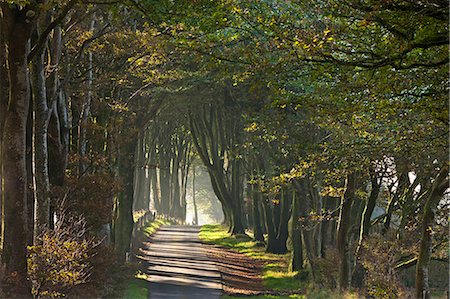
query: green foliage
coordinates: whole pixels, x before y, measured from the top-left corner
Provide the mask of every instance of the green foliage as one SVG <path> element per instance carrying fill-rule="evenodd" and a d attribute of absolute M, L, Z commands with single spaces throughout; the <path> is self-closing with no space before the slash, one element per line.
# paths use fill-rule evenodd
<path fill-rule="evenodd" d="M 25 7 L 31 3 L 29 0 L 2 0 L 2 2 L 5 2 L 10 5 L 16 5 L 20 7 L 18 8 L 22 8 L 21 9 Z"/>

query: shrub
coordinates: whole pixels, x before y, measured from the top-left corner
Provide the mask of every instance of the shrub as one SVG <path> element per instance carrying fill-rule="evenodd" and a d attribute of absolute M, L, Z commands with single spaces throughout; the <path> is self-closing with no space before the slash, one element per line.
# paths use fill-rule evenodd
<path fill-rule="evenodd" d="M 338 286 L 339 267 L 337 267 L 339 259 L 338 255 L 337 250 L 332 248 L 328 248 L 325 253 L 325 257 L 321 258 L 316 258 L 314 261 L 316 271 L 314 279 L 314 283 L 317 285 L 322 286 L 328 289 L 334 289 Z"/>
<path fill-rule="evenodd" d="M 36 245 L 28 247 L 28 272 L 30 280 L 32 284 L 32 293 L 35 298 L 52 298 L 65 296 L 76 286 L 87 282 L 91 273 L 91 266 L 88 260 L 93 256 L 94 249 L 97 245 L 93 238 L 88 237 L 86 230 L 86 221 L 81 217 L 62 217 L 56 224 L 53 230 L 45 230 L 37 239 Z"/>
<path fill-rule="evenodd" d="M 380 235 L 372 235 L 363 242 L 361 250 L 361 262 L 365 270 L 365 281 L 367 294 L 369 298 L 384 298 L 386 299 L 402 297 L 404 290 L 395 267 L 398 260 L 402 253 L 402 247 L 399 241 L 393 238 L 391 240 Z"/>

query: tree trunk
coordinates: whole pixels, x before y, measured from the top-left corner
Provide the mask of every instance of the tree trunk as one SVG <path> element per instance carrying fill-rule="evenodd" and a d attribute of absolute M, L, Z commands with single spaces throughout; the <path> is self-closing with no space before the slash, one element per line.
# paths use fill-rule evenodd
<path fill-rule="evenodd" d="M 27 230 L 28 234 L 27 241 L 28 245 L 33 245 L 34 241 L 35 203 L 34 191 L 33 184 L 34 186 L 33 165 L 33 103 L 33 99 L 31 96 L 30 99 L 29 108 L 27 121 L 26 144 L 26 158 L 27 180 L 27 220 L 28 226 Z"/>
<path fill-rule="evenodd" d="M 254 185 L 251 185 L 251 194 L 253 202 L 252 209 L 253 207 L 253 224 L 254 236 L 254 240 L 258 242 L 264 242 L 264 238 L 263 233 L 261 222 L 260 203 L 260 198 L 262 195 L 256 190 L 255 189 Z"/>
<path fill-rule="evenodd" d="M 387 209 L 386 212 L 386 216 L 384 220 L 382 232 L 383 235 L 386 234 L 390 227 L 392 215 L 394 211 L 394 208 L 401 194 L 404 190 L 409 181 L 408 175 L 408 171 L 405 171 L 400 174 L 398 185 L 395 193 L 391 198 L 388 203 Z"/>
<path fill-rule="evenodd" d="M 292 271 L 298 271 L 303 269 L 303 249 L 302 240 L 301 225 L 299 221 L 300 215 L 300 196 L 294 193 L 292 204 L 292 213 L 290 223 L 290 231 L 292 247 L 292 251 L 290 265 L 289 269 L 292 273 Z"/>
<path fill-rule="evenodd" d="M 162 211 L 161 210 L 160 195 L 160 188 L 159 190 L 160 185 L 158 177 L 157 162 L 157 160 L 156 155 L 157 157 L 156 148 L 156 144 L 152 144 L 151 146 L 150 144 L 149 157 L 149 163 L 148 168 L 149 174 L 151 187 L 151 191 L 153 203 L 153 208 L 158 212 Z"/>
<path fill-rule="evenodd" d="M 354 199 L 355 187 L 355 174 L 352 173 L 347 175 L 345 183 L 345 191 L 341 199 L 341 204 L 338 224 L 337 231 L 337 248 L 339 256 L 340 261 L 339 270 L 339 286 L 342 291 L 347 288 L 349 284 L 349 259 L 348 236 L 349 228 L 351 220 L 351 214 L 350 214 L 352 203 Z"/>
<path fill-rule="evenodd" d="M 192 197 L 194 210 L 194 214 L 193 223 L 194 225 L 198 225 L 198 212 L 196 200 L 196 196 L 195 191 L 196 193 L 195 186 L 195 180 L 196 176 L 195 165 L 193 167 L 192 185 Z"/>
<path fill-rule="evenodd" d="M 283 189 L 282 193 L 281 210 L 280 217 L 280 221 L 278 225 L 278 232 L 277 236 L 278 244 L 278 253 L 282 254 L 287 253 L 288 226 L 290 215 L 291 201 L 291 193 Z"/>
<path fill-rule="evenodd" d="M 2 162 L 4 128 L 6 117 L 9 98 L 9 82 L 7 64 L 6 60 L 7 58 L 5 34 L 5 25 L 0 21 L 0 212 L 4 209 L 2 208 L 3 202 L 3 192 L 2 188 L 3 176 L 3 160 Z M 3 229 L 2 231 L 3 223 L 3 216 L 1 212 L 0 213 L 0 239 L 4 238 L 3 237 Z"/>
<path fill-rule="evenodd" d="M 363 211 L 362 216 L 360 227 L 360 231 L 358 243 L 355 256 L 355 265 L 354 270 L 352 276 L 352 286 L 359 288 L 363 287 L 364 279 L 364 269 L 362 265 L 361 265 L 359 253 L 364 240 L 369 234 L 370 227 L 371 223 L 371 217 L 377 201 L 381 185 L 381 179 L 379 183 L 377 175 L 374 171 L 370 171 L 371 179 L 371 191 L 368 198 Z"/>
<path fill-rule="evenodd" d="M 263 209 L 265 216 L 265 224 L 267 233 L 267 237 L 266 252 L 268 252 L 272 253 L 276 251 L 276 241 L 277 243 L 276 236 L 276 232 L 274 222 L 274 218 L 272 214 L 272 209 L 271 209 L 269 200 L 265 195 L 262 201 Z"/>
<path fill-rule="evenodd" d="M 89 51 L 88 56 L 88 61 L 87 84 L 86 88 L 87 88 L 86 98 L 82 107 L 79 124 L 78 131 L 78 152 L 80 161 L 79 164 L 79 175 L 81 175 L 86 171 L 87 167 L 87 156 L 86 158 L 87 150 L 87 128 L 89 117 L 92 98 L 93 72 L 93 55 L 92 51 Z M 94 15 L 90 25 L 90 32 L 93 33 L 95 24 L 95 15 Z"/>
<path fill-rule="evenodd" d="M 423 211 L 420 246 L 419 249 L 419 253 L 416 266 L 416 298 L 430 298 L 429 285 L 429 263 L 431 258 L 432 240 L 432 225 L 434 224 L 435 216 L 434 212 L 445 191 L 449 188 L 449 181 L 448 172 L 449 170 L 447 163 L 441 170 L 435 179 L 430 193 L 425 203 Z"/>
<path fill-rule="evenodd" d="M 162 214 L 169 215 L 171 197 L 170 184 L 170 157 L 165 153 L 160 153 L 160 161 L 159 165 L 160 181 L 159 180 L 160 185 L 160 189 L 161 199 L 160 197 L 161 205 L 161 210 Z M 162 149 L 165 151 L 168 149 Z"/>
<path fill-rule="evenodd" d="M 134 224 L 132 211 L 133 203 L 133 192 L 134 156 L 135 146 L 128 144 L 121 153 L 119 164 L 119 174 L 122 180 L 123 186 L 123 190 L 119 193 L 116 208 L 116 217 L 114 225 L 115 235 L 114 239 L 115 241 L 115 248 L 119 262 L 124 262 L 126 257 L 126 253 L 129 252 L 131 240 L 131 236 Z"/>
<path fill-rule="evenodd" d="M 48 135 L 49 111 L 47 100 L 46 79 L 45 80 L 44 59 L 46 54 L 45 47 L 38 51 L 33 60 L 32 77 L 34 111 L 33 145 L 34 159 L 34 169 L 35 209 L 35 218 L 34 231 L 35 237 L 39 237 L 42 231 L 48 227 L 50 216 L 50 189 L 48 165 L 48 146 L 47 139 Z"/>
<path fill-rule="evenodd" d="M 3 169 L 8 170 L 3 173 L 3 198 L 4 232 L 2 262 L 6 267 L 6 274 L 15 276 L 15 283 L 13 287 L 13 293 L 18 297 L 29 297 L 31 293 L 29 281 L 27 279 L 27 187 L 26 154 L 26 127 L 29 105 L 29 87 L 27 61 L 27 45 L 31 34 L 32 20 L 27 19 L 28 9 L 19 9 L 6 3 L 2 3 L 1 7 L 4 15 L 2 19 L 2 27 L 6 26 L 8 30 L 7 35 L 9 75 L 10 80 L 9 99 L 9 106 L 5 116 L 3 143 L 2 149 Z"/>
<path fill-rule="evenodd" d="M 370 228 L 372 214 L 375 208 L 381 186 L 375 173 L 371 173 L 371 192 L 367 200 L 362 216 L 359 243 L 361 243 L 364 237 L 368 236 Z"/>

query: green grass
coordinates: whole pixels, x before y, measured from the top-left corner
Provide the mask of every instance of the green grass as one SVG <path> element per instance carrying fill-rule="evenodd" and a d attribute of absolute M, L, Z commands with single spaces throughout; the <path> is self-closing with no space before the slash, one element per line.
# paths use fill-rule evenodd
<path fill-rule="evenodd" d="M 269 290 L 284 292 L 292 291 L 299 292 L 303 294 L 283 295 L 269 295 L 251 296 L 245 298 L 260 299 L 326 299 L 330 298 L 337 299 L 357 299 L 356 295 L 351 293 L 345 294 L 337 294 L 335 291 L 323 289 L 313 289 L 309 283 L 304 279 L 297 278 L 309 273 L 288 272 L 288 267 L 290 258 L 290 254 L 278 255 L 265 252 L 265 248 L 260 246 L 247 235 L 230 236 L 225 227 L 220 225 L 205 225 L 201 228 L 200 235 L 200 239 L 205 243 L 217 245 L 242 253 L 253 258 L 264 262 L 262 277 L 264 286 Z M 223 298 L 228 299 L 241 298 L 243 297 L 224 296 Z"/>
<path fill-rule="evenodd" d="M 172 224 L 169 220 L 161 219 L 157 218 L 156 220 L 149 223 L 143 228 L 142 227 L 142 231 L 146 237 L 150 237 L 152 235 L 163 225 L 167 225 Z"/>
<path fill-rule="evenodd" d="M 260 246 L 249 237 L 246 235 L 231 236 L 225 227 L 220 225 L 205 225 L 201 227 L 200 236 L 201 240 L 206 243 L 218 245 L 225 247 L 244 254 L 255 259 L 265 261 L 266 263 L 263 269 L 263 285 L 269 289 L 279 291 L 304 289 L 305 283 L 295 277 L 298 272 L 289 272 L 288 269 L 290 254 L 281 255 L 266 253 L 265 248 Z M 253 297 L 256 298 L 302 298 L 300 297 L 275 297 Z"/>
<path fill-rule="evenodd" d="M 148 298 L 148 282 L 145 280 L 137 278 L 134 278 L 128 282 L 122 298 L 125 299 L 143 299 Z"/>

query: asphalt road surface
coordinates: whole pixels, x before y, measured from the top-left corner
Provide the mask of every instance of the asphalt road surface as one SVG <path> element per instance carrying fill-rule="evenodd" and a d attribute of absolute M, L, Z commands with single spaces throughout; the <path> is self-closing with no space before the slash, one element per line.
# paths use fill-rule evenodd
<path fill-rule="evenodd" d="M 154 299 L 220 299 L 222 289 L 220 273 L 212 261 L 206 255 L 206 253 L 198 237 L 199 226 L 162 226 L 157 233 L 152 236 L 152 240 L 149 247 L 144 250 L 145 258 L 147 265 L 147 279 L 149 282 L 149 298 Z"/>

